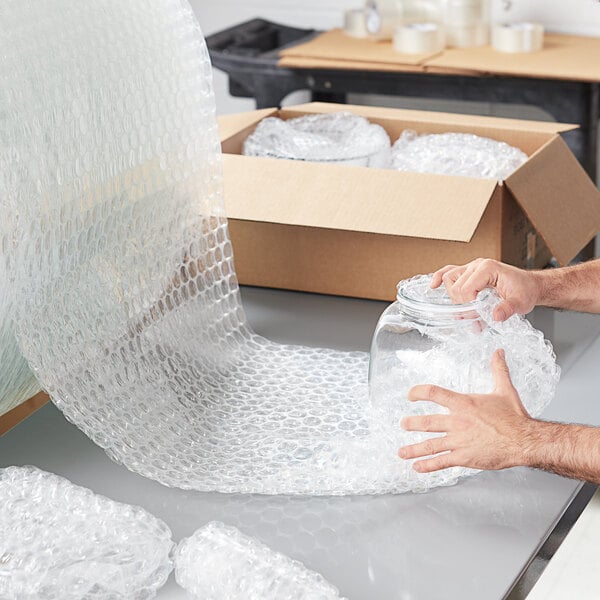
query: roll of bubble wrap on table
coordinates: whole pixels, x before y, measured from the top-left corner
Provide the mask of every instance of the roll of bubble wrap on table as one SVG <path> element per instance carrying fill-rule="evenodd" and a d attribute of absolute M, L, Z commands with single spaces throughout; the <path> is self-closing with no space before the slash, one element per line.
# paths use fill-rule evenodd
<path fill-rule="evenodd" d="M 308 569 L 301 563 L 271 549 L 259 541 L 243 534 L 237 528 L 212 521 L 178 544 L 175 556 L 175 573 L 177 582 L 187 591 L 190 598 L 197 600 L 342 600 L 337 589 L 317 573 Z"/>
<path fill-rule="evenodd" d="M 420 490 L 456 482 L 464 468 L 419 475 L 396 451 L 408 439 L 399 426 L 399 408 L 391 400 L 377 407 L 370 406 L 367 387 L 368 354 L 277 344 L 255 334 L 248 324 L 240 299 L 224 208 L 219 145 L 209 56 L 198 24 L 186 0 L 97 0 L 91 4 L 68 0 L 6 0 L 0 10 L 0 129 L 11 152 L 0 156 L 0 229 L 9 279 L 11 316 L 19 348 L 57 407 L 115 460 L 133 471 L 169 486 L 199 490 L 277 494 L 366 494 Z M 506 349 L 516 384 L 528 408 L 537 415 L 552 395 L 558 377 L 552 352 L 524 320 L 514 319 L 507 325 L 520 340 L 518 347 Z"/>

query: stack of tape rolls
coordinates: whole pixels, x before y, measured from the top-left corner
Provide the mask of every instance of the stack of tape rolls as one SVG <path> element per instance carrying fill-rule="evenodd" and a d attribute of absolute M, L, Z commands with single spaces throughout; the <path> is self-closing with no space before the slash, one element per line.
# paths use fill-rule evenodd
<path fill-rule="evenodd" d="M 528 22 L 516 22 L 518 23 L 502 24 L 495 25 L 492 30 L 492 45 L 495 50 L 507 53 L 528 53 L 540 51 L 543 46 L 544 32 L 544 28 L 541 24 Z"/>
<path fill-rule="evenodd" d="M 360 38 L 370 38 L 376 40 L 387 40 L 392 39 L 395 27 L 398 22 L 398 17 L 396 13 L 389 13 L 383 12 L 378 8 L 377 4 L 369 3 L 365 8 L 349 10 L 344 13 L 344 32 L 351 37 Z"/>
<path fill-rule="evenodd" d="M 432 53 L 439 52 L 445 48 L 445 33 L 442 27 L 432 22 L 425 22 L 423 23 L 410 23 L 401 25 L 396 28 L 393 41 L 395 50 L 400 53 L 415 54 Z"/>
<path fill-rule="evenodd" d="M 444 20 L 446 28 L 446 32 L 447 44 L 452 47 L 468 47 L 481 46 L 487 44 L 489 39 L 489 26 L 487 16 L 486 3 L 481 0 L 447 0 L 445 4 L 445 11 Z"/>
<path fill-rule="evenodd" d="M 344 31 L 347 35 L 358 38 L 365 38 L 369 36 L 369 32 L 367 26 L 367 17 L 364 9 L 353 9 L 345 12 L 344 19 Z"/>

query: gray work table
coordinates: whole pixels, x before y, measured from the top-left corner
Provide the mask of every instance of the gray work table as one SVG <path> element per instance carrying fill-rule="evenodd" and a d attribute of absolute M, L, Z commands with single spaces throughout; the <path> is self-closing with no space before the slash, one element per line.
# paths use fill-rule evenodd
<path fill-rule="evenodd" d="M 235 526 L 322 573 L 351 600 L 396 599 L 400 600 L 499 599 L 505 596 L 551 532 L 580 489 L 581 484 L 547 473 L 522 468 L 477 474 L 453 487 L 432 490 L 428 493 L 372 497 L 306 498 L 272 497 L 190 492 L 167 488 L 116 465 L 80 431 L 66 421 L 54 406 L 49 404 L 0 439 L 0 466 L 33 464 L 121 502 L 139 504 L 168 523 L 177 542 L 208 521 L 216 519 Z M 246 288 L 242 291 L 249 318 L 256 331 L 277 341 L 351 349 L 368 350 L 371 335 L 384 303 L 269 290 Z M 552 337 L 563 372 L 556 398 L 544 414 L 544 418 L 600 424 L 600 316 L 544 311 L 533 314 L 534 323 Z M 174 600 L 186 598 L 172 577 L 157 597 L 163 600 Z"/>

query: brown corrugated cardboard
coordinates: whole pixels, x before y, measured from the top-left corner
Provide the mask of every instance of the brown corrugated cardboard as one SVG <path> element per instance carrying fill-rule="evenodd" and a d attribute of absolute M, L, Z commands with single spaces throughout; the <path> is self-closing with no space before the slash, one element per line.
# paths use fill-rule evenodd
<path fill-rule="evenodd" d="M 401 72 L 417 70 L 421 71 L 478 76 L 489 74 L 552 79 L 600 82 L 600 38 L 549 33 L 545 35 L 543 50 L 534 53 L 509 54 L 496 51 L 492 47 L 450 48 L 432 55 L 401 55 L 395 52 L 391 43 L 352 38 L 337 30 L 332 30 L 321 35 L 307 43 L 291 47 L 280 52 L 280 66 L 291 68 L 314 68 L 380 70 Z"/>
<path fill-rule="evenodd" d="M 373 62 L 354 60 L 331 59 L 311 57 L 289 56 L 282 56 L 277 63 L 279 67 L 313 69 L 323 69 L 346 70 L 386 72 L 425 72 L 427 68 L 423 65 L 416 65 L 394 62 Z"/>
<path fill-rule="evenodd" d="M 525 267 L 544 267 L 552 253 L 565 265 L 600 230 L 600 194 L 556 132 L 571 130 L 573 125 L 343 105 L 309 104 L 278 111 L 269 110 L 220 118 L 226 205 L 239 280 L 244 284 L 391 300 L 398 280 L 422 272 L 429 272 L 451 262 L 459 264 L 480 256 L 496 258 Z M 398 172 L 386 170 L 241 156 L 242 143 L 263 116 L 277 115 L 283 118 L 336 110 L 349 110 L 383 126 L 394 141 L 406 127 L 421 132 L 463 131 L 487 136 L 518 146 L 531 158 L 502 185 L 494 180 Z"/>
<path fill-rule="evenodd" d="M 546 34 L 544 38 L 544 47 L 540 52 L 513 54 L 498 52 L 489 46 L 474 48 L 451 48 L 425 62 L 427 66 L 442 68 L 476 71 L 481 74 L 495 74 L 554 79 L 589 81 L 596 82 L 600 81 L 600 38 L 554 34 Z"/>
<path fill-rule="evenodd" d="M 419 65 L 429 58 L 435 56 L 435 53 L 413 54 L 402 54 L 395 51 L 390 41 L 376 41 L 368 39 L 360 39 L 349 36 L 339 29 L 333 29 L 317 36 L 308 42 L 285 49 L 280 52 L 280 56 L 288 58 L 294 57 L 336 60 L 342 63 L 346 61 L 353 61 L 390 64 Z"/>

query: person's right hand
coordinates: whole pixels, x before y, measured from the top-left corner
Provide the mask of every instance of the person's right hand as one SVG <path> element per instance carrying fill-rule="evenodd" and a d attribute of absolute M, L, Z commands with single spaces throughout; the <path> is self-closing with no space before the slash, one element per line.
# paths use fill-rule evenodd
<path fill-rule="evenodd" d="M 504 321 L 514 314 L 528 314 L 538 303 L 542 292 L 540 279 L 536 271 L 527 271 L 490 259 L 477 259 L 463 266 L 448 265 L 437 271 L 432 275 L 431 288 L 438 288 L 443 282 L 452 301 L 456 303 L 465 303 L 475 300 L 479 292 L 488 287 L 495 288 L 502 301 L 496 307 L 493 314 L 493 318 L 498 321 Z"/>

